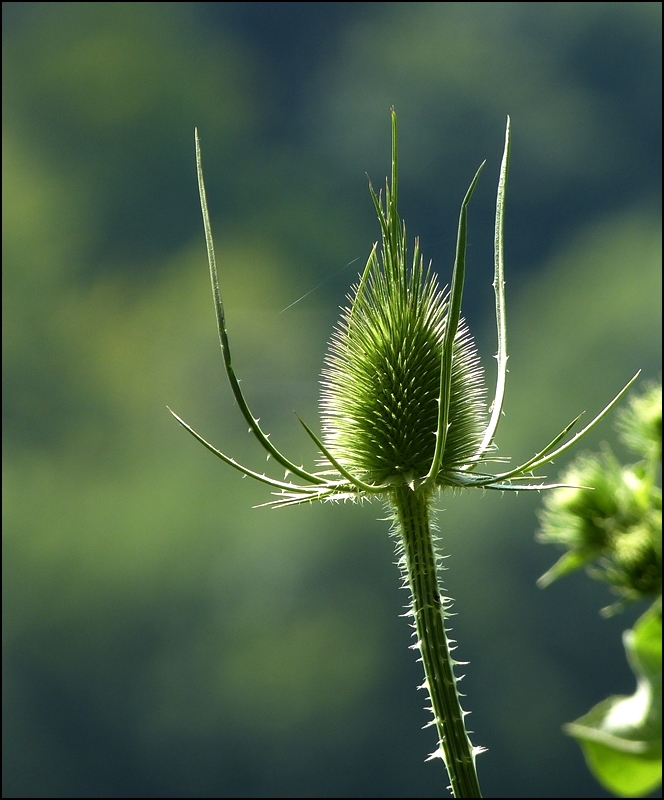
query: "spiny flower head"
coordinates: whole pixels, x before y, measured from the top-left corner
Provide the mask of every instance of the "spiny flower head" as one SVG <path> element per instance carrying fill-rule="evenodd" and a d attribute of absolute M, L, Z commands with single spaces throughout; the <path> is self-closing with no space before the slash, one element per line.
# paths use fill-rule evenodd
<path fill-rule="evenodd" d="M 374 247 L 364 278 L 356 287 L 331 340 L 323 376 L 321 403 L 323 441 L 340 463 L 368 483 L 413 483 L 426 475 L 434 459 L 441 380 L 441 361 L 450 306 L 449 295 L 439 288 L 435 274 L 424 268 L 417 240 L 411 267 L 407 266 L 406 233 L 396 213 L 395 187 L 386 186 L 385 207 L 372 191 L 384 232 L 380 263 Z M 445 471 L 463 468 L 478 451 L 487 422 L 483 373 L 471 334 L 461 319 L 452 346 L 452 372 L 449 390 L 449 430 L 436 484 L 445 484 Z"/>

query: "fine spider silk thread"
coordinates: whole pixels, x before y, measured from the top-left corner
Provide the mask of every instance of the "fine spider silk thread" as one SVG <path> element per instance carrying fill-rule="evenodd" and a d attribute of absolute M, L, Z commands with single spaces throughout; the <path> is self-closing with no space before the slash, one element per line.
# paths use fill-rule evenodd
<path fill-rule="evenodd" d="M 283 313 L 288 310 L 313 293 L 323 285 L 342 273 L 346 270 L 353 264 L 360 260 L 360 257 L 358 256 L 339 269 L 333 272 L 323 279 L 311 289 L 289 305 L 283 309 L 280 313 Z"/>

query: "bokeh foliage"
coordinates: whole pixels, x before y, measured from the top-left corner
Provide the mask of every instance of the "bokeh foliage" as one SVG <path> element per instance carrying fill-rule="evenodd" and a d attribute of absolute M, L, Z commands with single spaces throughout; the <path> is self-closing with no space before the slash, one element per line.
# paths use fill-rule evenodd
<path fill-rule="evenodd" d="M 14 796 L 437 795 L 442 791 L 439 769 L 421 763 L 426 718 L 415 690 L 420 675 L 410 651 L 392 548 L 380 506 L 253 510 L 266 493 L 219 466 L 179 430 L 164 407 L 168 402 L 224 450 L 260 461 L 223 385 L 196 194 L 192 128 L 199 126 L 235 361 L 249 399 L 279 444 L 312 464 L 313 454 L 290 409 L 313 421 L 325 343 L 355 267 L 340 273 L 286 313 L 283 308 L 357 256 L 363 261 L 377 235 L 364 170 L 380 185 L 389 165 L 389 106 L 395 104 L 401 120 L 402 215 L 445 282 L 449 279 L 458 205 L 479 160 L 491 159 L 471 215 L 467 315 L 492 375 L 491 208 L 506 112 L 513 116 L 514 144 L 506 229 L 509 379 L 500 451 L 519 460 L 547 440 L 580 409 L 596 410 L 640 367 L 653 378 L 660 364 L 659 90 L 661 7 L 658 3 L 508 4 L 348 4 L 8 3 L 3 5 L 3 507 L 4 795 Z M 537 498 L 473 495 L 443 496 L 440 524 L 450 561 L 447 584 L 459 614 L 455 621 L 478 740 L 490 748 L 478 763 L 489 796 L 603 796 L 560 726 L 609 693 L 633 688 L 616 634 L 636 617 L 600 622 L 595 613 L 605 598 L 581 580 L 540 594 L 533 584 L 548 560 L 533 541 Z"/>

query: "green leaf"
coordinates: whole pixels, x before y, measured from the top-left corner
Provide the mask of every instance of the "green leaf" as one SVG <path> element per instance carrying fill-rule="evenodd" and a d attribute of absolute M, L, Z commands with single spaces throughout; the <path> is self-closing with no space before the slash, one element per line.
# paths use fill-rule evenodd
<path fill-rule="evenodd" d="M 661 682 L 662 656 L 661 633 L 661 600 L 640 618 L 633 629 L 625 632 L 623 638 L 629 664 L 637 678 L 637 690 L 632 696 L 614 696 L 607 698 L 574 722 L 563 727 L 566 732 L 576 738 L 582 748 L 588 767 L 602 785 L 618 796 L 629 797 L 645 796 L 654 790 L 661 782 L 662 741 Z"/>

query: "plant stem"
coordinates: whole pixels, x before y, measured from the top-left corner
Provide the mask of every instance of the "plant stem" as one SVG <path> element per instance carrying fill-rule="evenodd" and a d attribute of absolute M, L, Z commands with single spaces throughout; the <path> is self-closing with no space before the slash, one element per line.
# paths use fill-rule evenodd
<path fill-rule="evenodd" d="M 481 794 L 475 764 L 475 755 L 464 724 L 464 712 L 461 707 L 453 667 L 456 662 L 451 658 L 449 643 L 445 627 L 446 599 L 441 598 L 437 575 L 436 554 L 429 523 L 430 495 L 407 487 L 401 487 L 393 492 L 391 498 L 399 525 L 403 550 L 402 566 L 411 590 L 413 615 L 426 679 L 425 685 L 429 692 L 434 719 L 439 738 L 439 751 L 435 754 L 443 757 L 450 779 L 454 798 L 481 798 Z"/>

